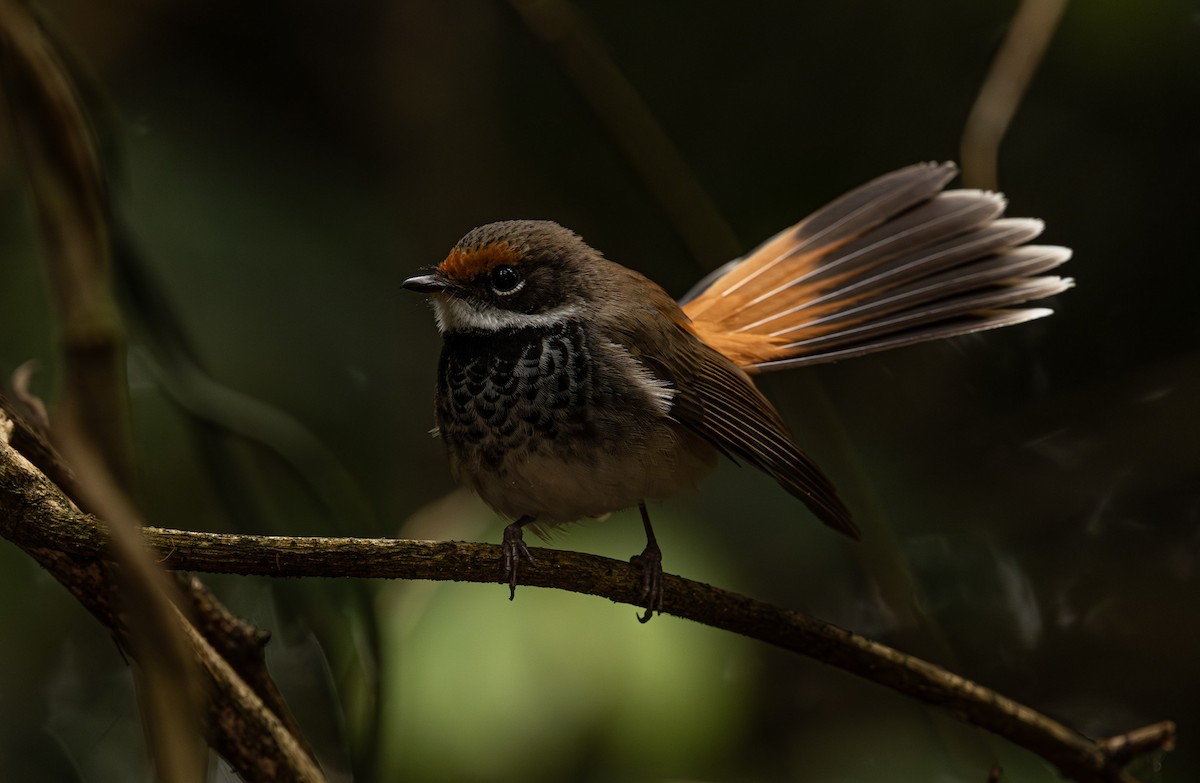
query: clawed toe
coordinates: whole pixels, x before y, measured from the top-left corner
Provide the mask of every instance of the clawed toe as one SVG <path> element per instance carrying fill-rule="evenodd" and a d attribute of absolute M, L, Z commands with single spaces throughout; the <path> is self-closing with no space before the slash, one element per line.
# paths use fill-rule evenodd
<path fill-rule="evenodd" d="M 532 565 L 536 562 L 523 540 L 523 528 L 524 520 L 519 520 L 504 528 L 502 548 L 503 568 L 510 587 L 510 601 L 515 597 L 515 591 L 518 581 L 519 564 L 522 559 Z"/>
<path fill-rule="evenodd" d="M 663 577 L 661 550 L 655 545 L 648 546 L 642 554 L 632 557 L 630 563 L 642 569 L 642 583 L 641 600 L 646 612 L 638 617 L 640 623 L 647 623 L 656 611 L 661 613 L 663 600 L 662 575 Z"/>
<path fill-rule="evenodd" d="M 631 563 L 641 568 L 643 573 L 643 582 L 641 599 L 646 611 L 637 619 L 644 624 L 650 620 L 655 611 L 661 613 L 663 600 L 662 575 L 662 554 L 655 537 L 646 507 L 644 502 L 639 502 L 639 509 L 647 538 L 647 545 L 641 554 L 630 559 Z"/>
<path fill-rule="evenodd" d="M 640 601 L 646 611 L 637 617 L 641 623 L 646 623 L 657 613 L 661 613 L 663 605 L 663 582 L 662 553 L 655 539 L 644 504 L 639 504 L 647 536 L 647 545 L 642 553 L 632 558 L 629 562 L 642 570 Z M 502 543 L 502 568 L 510 589 L 510 600 L 514 600 L 522 560 L 533 566 L 536 562 L 523 539 L 523 527 L 533 521 L 534 517 L 523 517 L 504 528 Z"/>

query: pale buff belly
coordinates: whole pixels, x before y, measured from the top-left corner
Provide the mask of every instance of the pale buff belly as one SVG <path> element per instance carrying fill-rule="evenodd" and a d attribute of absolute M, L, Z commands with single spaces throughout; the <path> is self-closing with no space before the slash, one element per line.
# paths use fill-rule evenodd
<path fill-rule="evenodd" d="M 640 501 L 663 499 L 695 488 L 697 484 L 716 464 L 717 454 L 706 442 L 668 423 L 663 423 L 616 448 L 604 449 L 578 444 L 545 444 L 537 450 L 515 450 L 505 455 L 497 470 L 469 473 L 458 470 L 460 480 L 473 488 L 488 505 L 509 519 L 533 517 L 539 525 L 554 525 L 589 517 L 596 518 L 637 505 Z"/>

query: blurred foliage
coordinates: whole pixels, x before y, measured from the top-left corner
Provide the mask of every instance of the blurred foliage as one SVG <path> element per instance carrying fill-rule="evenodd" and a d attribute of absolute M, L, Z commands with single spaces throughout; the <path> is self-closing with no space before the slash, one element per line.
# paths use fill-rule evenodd
<path fill-rule="evenodd" d="M 475 502 L 456 494 L 417 514 L 452 488 L 440 444 L 428 437 L 438 342 L 426 304 L 398 287 L 475 224 L 510 217 L 554 218 L 678 294 L 720 257 L 693 258 L 599 121 L 510 6 L 484 0 L 330 3 L 45 0 L 44 10 L 94 85 L 94 110 L 111 143 L 114 197 L 130 242 L 121 284 L 145 276 L 152 298 L 137 300 L 131 366 L 144 515 L 159 525 L 211 530 L 499 539 L 501 525 Z M 866 535 L 862 546 L 837 540 L 768 479 L 728 465 L 698 494 L 652 508 L 669 570 L 809 611 L 946 665 L 1098 736 L 1168 717 L 1179 721 L 1182 745 L 1144 779 L 1182 782 L 1200 777 L 1197 613 L 1200 609 L 1200 357 L 1193 299 L 1200 280 L 1192 238 L 1200 147 L 1200 8 L 1193 2 L 1073 2 L 1001 149 L 999 178 L 1016 214 L 1045 218 L 1048 241 L 1076 248 L 1067 272 L 1079 280 L 1051 320 L 763 380 L 806 446 L 842 487 Z M 208 580 L 235 610 L 272 631 L 271 666 L 333 779 L 556 780 L 981 780 L 997 760 L 1012 781 L 1056 780 L 1053 770 L 1002 742 L 832 670 L 666 617 L 639 627 L 630 608 L 524 588 L 510 605 L 501 586 Z M 1011 2 L 646 3 L 585 1 L 578 4 L 747 248 L 845 189 L 908 162 L 955 158 L 963 121 L 1015 5 Z M 115 646 L 71 600 L 13 547 L 0 545 L 0 780 L 136 780 L 148 777 L 127 669 Z M 58 377 L 30 198 L 6 131 L 0 131 L 0 372 L 35 357 L 45 364 L 34 388 L 53 403 Z M 198 366 L 239 397 L 214 398 L 243 434 L 191 416 L 199 386 L 165 351 L 164 310 L 177 318 Z M 552 544 L 625 557 L 641 548 L 636 513 L 565 531 Z"/>

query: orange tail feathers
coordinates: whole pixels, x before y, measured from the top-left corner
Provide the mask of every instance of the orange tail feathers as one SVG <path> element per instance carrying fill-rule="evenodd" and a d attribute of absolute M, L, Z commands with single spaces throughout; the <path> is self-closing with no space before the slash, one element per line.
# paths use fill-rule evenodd
<path fill-rule="evenodd" d="M 975 190 L 942 190 L 958 171 L 953 163 L 919 164 L 885 175 L 850 192 L 763 243 L 746 257 L 730 262 L 704 279 L 680 301 L 697 335 L 750 373 L 837 360 L 911 344 L 1009 325 L 1049 315 L 1051 309 L 1017 306 L 1060 293 L 1073 285 L 1072 279 L 1043 274 L 1071 258 L 1069 248 L 1025 245 L 1043 231 L 1039 220 L 1001 218 L 1006 203 L 1001 195 Z"/>

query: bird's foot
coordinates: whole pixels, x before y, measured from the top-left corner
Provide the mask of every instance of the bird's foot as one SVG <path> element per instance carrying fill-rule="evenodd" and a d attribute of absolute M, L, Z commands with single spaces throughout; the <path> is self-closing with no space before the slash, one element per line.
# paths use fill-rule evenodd
<path fill-rule="evenodd" d="M 642 585 L 641 600 L 646 611 L 638 618 L 641 623 L 647 623 L 656 611 L 661 613 L 663 598 L 662 578 L 663 574 L 662 563 L 662 553 L 656 542 L 648 542 L 644 551 L 630 559 L 631 564 L 639 567 L 642 571 Z"/>
<path fill-rule="evenodd" d="M 519 520 L 504 528 L 502 546 L 503 566 L 510 588 L 510 601 L 515 597 L 515 591 L 518 581 L 518 571 L 519 563 L 523 559 L 532 565 L 536 562 L 523 540 L 523 520 Z"/>

